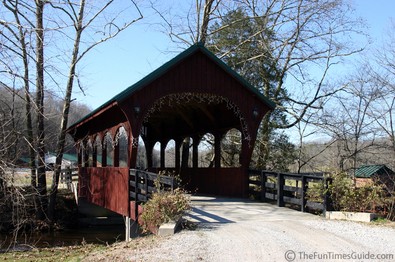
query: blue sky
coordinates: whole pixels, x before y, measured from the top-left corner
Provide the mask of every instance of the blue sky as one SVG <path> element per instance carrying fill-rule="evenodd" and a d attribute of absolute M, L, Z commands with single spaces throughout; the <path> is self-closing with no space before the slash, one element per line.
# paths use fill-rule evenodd
<path fill-rule="evenodd" d="M 81 68 L 83 84 L 85 88 L 85 96 L 77 91 L 74 96 L 78 102 L 83 103 L 94 109 L 98 107 L 123 90 L 136 82 L 178 54 L 181 50 L 174 48 L 168 36 L 147 25 L 149 17 L 145 20 L 134 25 L 114 40 L 100 46 L 89 54 L 82 63 L 83 67 Z M 395 0 L 352 0 L 356 10 L 356 14 L 365 19 L 369 28 L 368 32 L 371 36 L 373 41 L 378 44 L 389 27 L 391 18 L 394 18 Z"/>

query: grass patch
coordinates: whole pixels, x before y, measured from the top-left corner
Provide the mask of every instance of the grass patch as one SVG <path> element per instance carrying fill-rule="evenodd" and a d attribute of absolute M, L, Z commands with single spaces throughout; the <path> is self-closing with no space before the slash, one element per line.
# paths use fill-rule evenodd
<path fill-rule="evenodd" d="M 90 245 L 75 246 L 48 248 L 33 249 L 29 251 L 19 251 L 11 252 L 0 254 L 0 261 L 20 261 L 24 262 L 33 261 L 81 261 L 85 257 L 93 252 L 97 252 L 103 250 L 106 246 L 98 245 Z"/>

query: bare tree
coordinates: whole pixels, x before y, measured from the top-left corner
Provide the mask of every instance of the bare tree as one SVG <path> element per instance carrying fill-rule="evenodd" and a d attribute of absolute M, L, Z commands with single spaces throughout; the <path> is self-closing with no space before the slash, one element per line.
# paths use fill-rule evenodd
<path fill-rule="evenodd" d="M 161 17 L 165 20 L 163 27 L 168 29 L 167 33 L 179 44 L 191 44 L 199 41 L 200 32 L 205 29 L 203 21 L 208 21 L 206 45 L 233 68 L 259 89 L 263 94 L 273 100 L 277 105 L 276 112 L 265 116 L 261 129 L 262 134 L 260 143 L 261 147 L 263 166 L 269 155 L 270 133 L 276 128 L 286 129 L 294 126 L 304 118 L 310 109 L 322 109 L 320 101 L 343 89 L 347 85 L 331 86 L 327 85 L 328 77 L 335 66 L 341 63 L 345 58 L 361 51 L 363 46 L 350 44 L 354 35 L 362 33 L 362 23 L 352 15 L 352 7 L 348 5 L 347 1 L 331 0 L 322 1 L 304 0 L 245 0 L 237 1 L 206 1 L 206 6 L 212 8 L 203 8 L 201 1 L 196 1 L 197 11 L 193 12 L 191 7 L 185 16 L 172 14 L 166 17 L 160 12 Z M 245 30 L 235 31 L 236 26 L 243 26 Z M 229 17 L 239 11 L 243 15 Z M 225 44 L 233 37 L 231 44 Z M 172 15 L 175 19 L 168 18 Z"/>
<path fill-rule="evenodd" d="M 183 47 L 199 43 L 205 44 L 210 33 L 209 26 L 213 19 L 216 19 L 217 13 L 221 8 L 223 0 L 196 0 L 196 1 L 177 3 L 177 5 L 173 5 L 166 2 L 165 6 L 163 1 L 151 1 L 151 7 L 155 12 L 163 21 L 160 25 L 160 30 L 169 36 L 173 42 Z"/>
<path fill-rule="evenodd" d="M 379 135 L 375 126 L 374 120 L 370 117 L 369 113 L 374 101 L 377 99 L 380 93 L 377 87 L 373 82 L 368 73 L 368 68 L 365 67 L 360 69 L 354 79 L 356 80 L 350 84 L 344 91 L 336 95 L 335 99 L 331 101 L 331 106 L 325 109 L 325 115 L 322 119 L 325 124 L 323 126 L 328 134 L 337 142 L 339 159 L 338 162 L 338 168 L 341 170 L 355 170 L 361 163 L 365 164 L 361 157 L 363 153 L 367 153 L 370 148 L 375 145 L 375 141 Z"/>
<path fill-rule="evenodd" d="M 392 162 L 391 164 L 394 169 L 395 167 L 395 89 L 395 34 L 391 30 L 382 48 L 381 48 L 374 53 L 375 58 L 370 61 L 371 67 L 370 73 L 372 76 L 372 80 L 379 88 L 380 93 L 377 99 L 372 106 L 369 113 L 376 122 L 380 130 L 381 130 L 386 141 L 384 147 L 390 148 Z M 391 29 L 395 29 L 395 23 L 392 23 Z"/>
<path fill-rule="evenodd" d="M 76 74 L 76 67 L 78 63 L 91 49 L 104 42 L 117 36 L 121 32 L 126 29 L 131 25 L 142 18 L 142 14 L 134 1 L 131 1 L 131 5 L 138 11 L 138 15 L 136 19 L 129 20 L 118 21 L 116 16 L 104 21 L 102 32 L 105 35 L 92 43 L 87 43 L 84 49 L 80 50 L 81 43 L 83 34 L 90 29 L 90 28 L 102 14 L 112 7 L 114 1 L 109 1 L 98 7 L 97 11 L 92 14 L 86 14 L 85 9 L 87 4 L 85 0 L 80 0 L 78 14 L 74 8 L 74 4 L 69 2 L 67 6 L 68 9 L 62 6 L 58 6 L 51 4 L 53 8 L 61 10 L 64 14 L 68 16 L 72 22 L 75 33 L 74 41 L 71 59 L 70 58 L 69 72 L 67 79 L 63 110 L 57 147 L 56 154 L 57 155 L 53 182 L 51 192 L 49 211 L 49 217 L 52 221 L 55 206 L 56 196 L 59 180 L 62 159 L 65 145 L 66 131 L 68 124 L 69 113 L 73 88 Z"/>
<path fill-rule="evenodd" d="M 50 220 L 54 219 L 54 210 L 59 179 L 60 166 L 65 145 L 69 114 L 74 85 L 77 83 L 82 91 L 81 81 L 78 77 L 77 65 L 89 52 L 99 45 L 115 37 L 120 33 L 142 18 L 142 14 L 135 1 L 122 1 L 110 0 L 102 2 L 81 1 L 45 1 L 3 0 L 2 4 L 8 12 L 1 12 L 0 25 L 6 30 L 0 30 L 2 52 L 9 53 L 9 57 L 16 58 L 10 67 L 7 63 L 1 63 L 5 70 L 0 71 L 10 79 L 15 78 L 23 80 L 26 100 L 26 112 L 27 116 L 31 115 L 31 107 L 33 107 L 36 114 L 36 137 L 34 141 L 29 133 L 27 139 L 38 159 L 38 178 L 36 186 L 32 167 L 32 184 L 37 187 L 41 199 L 46 197 L 45 162 L 45 126 L 44 97 L 51 87 L 57 87 L 63 95 L 64 103 L 57 142 L 56 152 L 57 156 L 53 182 L 51 189 L 48 214 Z M 34 106 L 32 104 L 30 86 L 34 86 L 35 94 Z M 41 201 L 41 210 L 45 211 L 45 201 Z M 41 213 L 38 218 L 44 218 L 45 213 Z M 68 70 L 68 75 L 63 73 L 66 67 Z M 34 156 L 30 156 L 34 162 Z"/>
<path fill-rule="evenodd" d="M 25 13 L 20 14 L 19 9 L 20 1 L 3 1 L 3 5 L 10 13 L 10 19 L 14 18 L 14 22 L 10 22 L 5 20 L 0 19 L 0 24 L 4 30 L 0 30 L 1 43 L 2 49 L 0 62 L 3 69 L 0 73 L 14 83 L 21 79 L 24 91 L 26 122 L 26 134 L 25 138 L 28 144 L 29 145 L 34 145 L 32 111 L 32 96 L 30 92 L 30 80 L 29 61 L 33 59 L 32 55 L 29 51 L 29 40 L 32 36 L 32 30 L 30 29 L 33 25 L 27 22 L 25 26 L 23 21 L 26 21 Z M 37 182 L 36 178 L 35 151 L 34 146 L 29 146 L 29 155 L 30 159 L 29 164 L 31 172 L 31 185 L 36 188 Z M 16 61 L 21 60 L 22 67 L 19 67 Z"/>
<path fill-rule="evenodd" d="M 306 172 L 321 172 L 328 167 L 327 163 L 319 159 L 325 154 L 326 154 L 335 143 L 337 139 L 333 139 L 325 141 L 325 140 L 318 142 L 319 137 L 323 137 L 322 131 L 321 110 L 315 110 L 308 113 L 303 120 L 296 124 L 296 128 L 298 136 L 298 141 L 296 162 L 296 166 L 295 170 L 297 173 Z"/>

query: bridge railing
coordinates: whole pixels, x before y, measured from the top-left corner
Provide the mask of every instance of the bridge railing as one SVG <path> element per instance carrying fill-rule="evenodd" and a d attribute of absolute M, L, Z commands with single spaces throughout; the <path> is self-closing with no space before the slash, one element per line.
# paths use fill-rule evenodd
<path fill-rule="evenodd" d="M 78 180 L 78 168 L 68 168 L 64 169 L 61 169 L 60 174 L 60 183 L 66 183 L 68 189 L 71 189 L 71 186 L 72 182 L 77 182 Z"/>
<path fill-rule="evenodd" d="M 67 189 L 72 191 L 73 192 L 76 203 L 78 204 L 78 173 L 78 168 L 67 168 L 65 169 L 61 169 L 60 174 L 60 183 L 65 183 L 67 187 Z"/>
<path fill-rule="evenodd" d="M 326 190 L 331 180 L 325 177 L 323 173 L 302 173 L 298 174 L 288 173 L 280 173 L 262 170 L 249 170 L 249 176 L 250 194 L 264 202 L 273 202 L 275 201 L 278 206 L 296 206 L 303 212 L 310 210 L 318 210 L 324 212 L 331 209 L 327 193 L 321 196 L 321 201 L 317 202 L 314 202 L 307 199 L 307 193 L 310 187 L 311 187 L 315 184 L 322 184 Z"/>
<path fill-rule="evenodd" d="M 136 169 L 130 169 L 130 198 L 138 202 L 146 202 L 151 196 L 155 192 L 159 190 L 168 190 L 173 191 L 176 186 L 176 182 L 175 178 L 171 176 L 167 176 L 145 171 Z M 158 186 L 160 187 L 158 190 Z"/>

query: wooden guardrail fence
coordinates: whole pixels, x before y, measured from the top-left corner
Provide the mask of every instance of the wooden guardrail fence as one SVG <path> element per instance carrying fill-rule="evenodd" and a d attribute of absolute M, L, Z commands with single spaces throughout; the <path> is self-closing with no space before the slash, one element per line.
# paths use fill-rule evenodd
<path fill-rule="evenodd" d="M 298 174 L 288 173 L 280 173 L 262 170 L 249 170 L 249 176 L 250 192 L 254 197 L 266 202 L 275 200 L 278 206 L 293 205 L 299 206 L 301 212 L 305 212 L 308 210 L 320 210 L 323 212 L 330 209 L 330 203 L 327 194 L 322 195 L 322 201 L 318 202 L 307 201 L 307 193 L 309 186 L 315 183 L 323 183 L 324 187 L 328 188 L 330 180 L 325 177 L 323 173 L 302 173 Z"/>
<path fill-rule="evenodd" d="M 70 189 L 69 187 L 73 181 L 73 177 L 77 177 L 77 181 L 78 179 L 78 168 L 65 168 L 67 169 L 62 169 L 60 172 L 60 183 L 66 183 L 68 187 L 68 189 Z"/>
<path fill-rule="evenodd" d="M 176 186 L 176 182 L 174 177 L 162 175 L 150 172 L 134 169 L 130 169 L 130 197 L 132 200 L 136 200 L 136 202 L 146 202 L 150 198 L 152 194 L 158 190 L 155 183 L 159 182 L 161 190 L 169 190 L 173 191 Z"/>
<path fill-rule="evenodd" d="M 60 172 L 60 183 L 65 183 L 67 187 L 67 189 L 72 191 L 74 194 L 75 200 L 78 205 L 78 189 L 77 191 L 78 185 L 78 168 L 65 168 L 67 169 L 62 169 Z"/>

